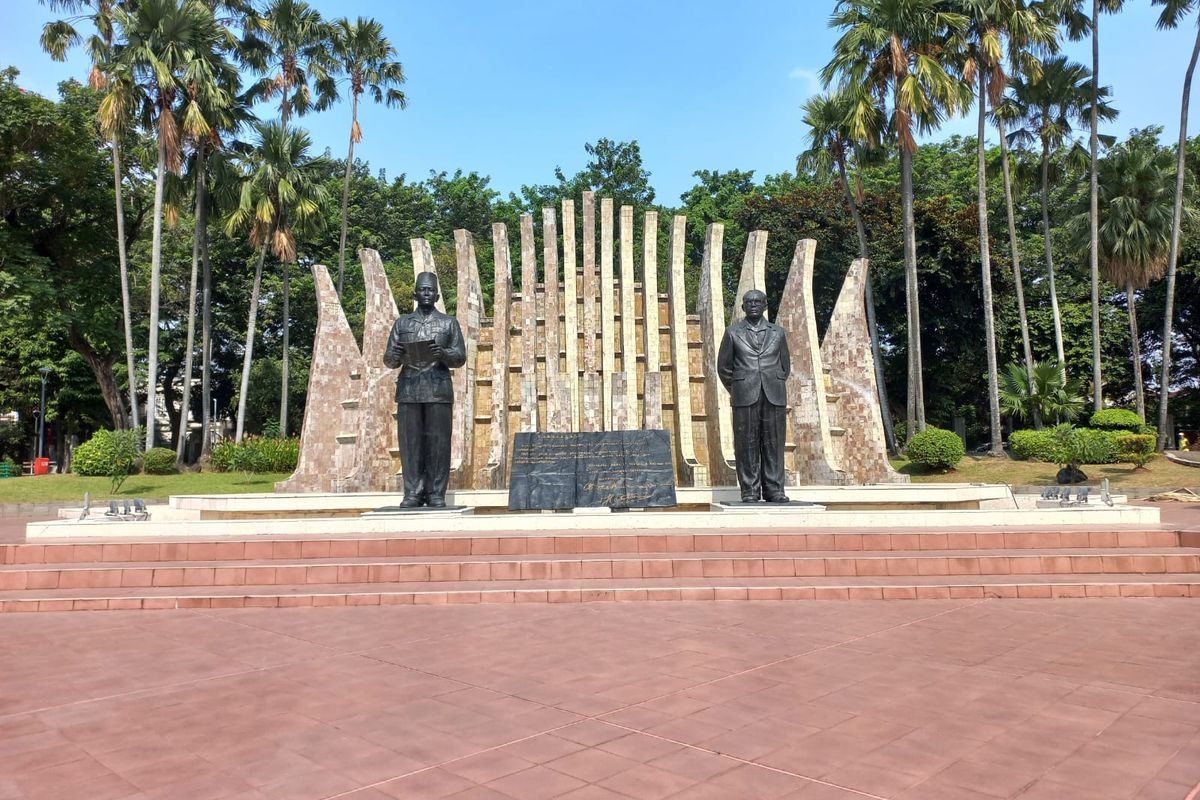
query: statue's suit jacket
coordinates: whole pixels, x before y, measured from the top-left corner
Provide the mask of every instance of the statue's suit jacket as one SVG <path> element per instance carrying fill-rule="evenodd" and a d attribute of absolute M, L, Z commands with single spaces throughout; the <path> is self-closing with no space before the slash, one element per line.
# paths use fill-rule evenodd
<path fill-rule="evenodd" d="M 719 378 L 730 393 L 732 405 L 736 407 L 755 405 L 763 394 L 771 405 L 786 406 L 787 402 L 785 381 L 790 371 L 790 356 L 783 328 L 763 319 L 762 348 L 755 346 L 755 334 L 743 318 L 727 328 L 719 348 L 717 367 Z"/>
<path fill-rule="evenodd" d="M 383 359 L 388 368 L 402 367 L 397 381 L 395 397 L 397 403 L 452 403 L 454 398 L 450 368 L 462 367 L 466 360 L 465 344 L 459 324 L 455 318 L 434 310 L 427 315 L 417 311 L 398 317 L 392 328 Z M 440 362 L 406 363 L 400 355 L 398 344 L 434 339 L 443 348 L 444 356 Z"/>

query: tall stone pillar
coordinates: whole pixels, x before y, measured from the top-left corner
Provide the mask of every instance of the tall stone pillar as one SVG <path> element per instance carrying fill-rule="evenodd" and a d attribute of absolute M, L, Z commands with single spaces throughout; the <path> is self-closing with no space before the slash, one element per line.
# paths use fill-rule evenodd
<path fill-rule="evenodd" d="M 430 244 L 423 238 L 411 238 L 410 247 L 412 253 L 414 276 L 414 280 L 421 272 L 432 272 L 436 277 L 437 271 Z M 438 311 L 445 313 L 446 309 L 443 294 L 440 290 L 439 297 L 435 305 Z M 415 298 L 412 305 L 415 309 Z"/>
<path fill-rule="evenodd" d="M 475 406 L 477 355 L 483 315 L 483 299 L 475 248 L 472 234 L 463 228 L 454 231 L 457 274 L 457 303 L 456 316 L 463 334 L 466 350 L 466 362 L 464 366 L 453 371 L 455 405 L 451 444 L 451 485 L 455 488 L 473 488 Z"/>
<path fill-rule="evenodd" d="M 658 228 L 658 212 L 648 211 L 644 218 L 643 263 L 643 334 L 644 344 L 643 407 L 643 428 L 648 429 L 662 429 L 662 382 L 660 348 L 660 330 L 661 322 L 659 310 L 657 250 Z"/>
<path fill-rule="evenodd" d="M 714 485 L 724 486 L 736 484 L 736 473 L 731 404 L 729 395 L 719 380 L 717 361 L 719 347 L 725 332 L 725 307 L 722 281 L 723 225 L 718 222 L 707 226 L 701 272 L 697 310 L 699 314 L 705 379 L 706 428 L 711 479 Z"/>
<path fill-rule="evenodd" d="M 679 472 L 693 486 L 709 486 L 707 468 L 699 462 L 696 456 L 692 426 L 692 413 L 688 346 L 684 257 L 686 216 L 676 215 L 673 220 L 670 242 L 669 296 L 675 423 L 676 442 Z"/>
<path fill-rule="evenodd" d="M 823 484 L 838 484 L 845 481 L 838 467 L 831 438 L 831 425 L 821 351 L 816 326 L 812 282 L 816 243 L 811 238 L 797 242 L 776 321 L 785 331 L 791 357 L 791 371 L 786 383 L 789 406 L 789 419 L 795 444 L 793 460 L 798 485 Z"/>
<path fill-rule="evenodd" d="M 563 230 L 563 319 L 565 371 L 569 391 L 570 417 L 568 430 L 580 431 L 580 411 L 582 403 L 580 380 L 579 338 L 578 279 L 576 265 L 575 214 L 573 200 L 563 199 L 562 204 Z"/>
<path fill-rule="evenodd" d="M 539 431 L 537 375 L 538 328 L 537 323 L 537 270 L 536 245 L 531 214 L 523 214 L 520 219 L 521 239 L 521 363 L 520 391 L 521 405 L 521 431 Z"/>
<path fill-rule="evenodd" d="M 509 347 L 511 326 L 511 259 L 506 227 L 503 223 L 492 223 L 494 259 L 493 353 L 491 379 L 492 401 L 492 417 L 489 456 L 481 475 L 481 488 L 502 489 L 506 484 L 506 469 L 508 442 Z"/>
<path fill-rule="evenodd" d="M 829 370 L 833 391 L 837 394 L 839 426 L 844 430 L 841 467 L 851 481 L 859 484 L 908 482 L 908 476 L 898 473 L 892 468 L 887 455 L 864 300 L 869 261 L 857 259 L 851 265 L 836 303 L 821 348 L 822 361 Z"/>
<path fill-rule="evenodd" d="M 616 327 L 614 299 L 614 257 L 613 202 L 611 198 L 602 198 L 600 215 L 601 237 L 600 274 L 599 279 L 601 346 L 601 373 L 603 377 L 603 418 L 604 430 L 612 430 L 612 377 L 615 373 Z"/>
<path fill-rule="evenodd" d="M 360 253 L 366 297 L 362 346 L 363 357 L 360 383 L 361 391 L 359 426 L 356 436 L 356 466 L 346 483 L 347 491 L 392 491 L 397 476 L 398 448 L 396 421 L 395 386 L 399 369 L 388 369 L 382 361 L 390 331 L 399 313 L 378 252 L 364 248 Z"/>
<path fill-rule="evenodd" d="M 623 205 L 620 209 L 620 310 L 621 332 L 621 372 L 625 374 L 624 390 L 626 417 L 622 429 L 636 429 L 640 427 L 637 403 L 637 342 L 634 273 L 633 230 L 633 206 Z"/>
<path fill-rule="evenodd" d="M 544 338 L 547 408 L 544 430 L 559 432 L 570 430 L 571 421 L 569 385 L 564 381 L 560 365 L 560 355 L 562 351 L 561 338 L 560 306 L 561 302 L 558 271 L 558 238 L 555 212 L 554 208 L 543 208 L 543 281 L 545 289 L 544 315 L 545 319 Z"/>
<path fill-rule="evenodd" d="M 291 476 L 275 485 L 275 492 L 333 492 L 340 481 L 353 470 L 361 399 L 359 389 L 362 357 L 326 267 L 315 264 L 312 268 L 317 298 L 318 317 L 308 385 L 306 407 L 301 435 L 301 447 L 296 468 Z M 342 413 L 329 413 L 329 409 L 340 409 Z"/>
<path fill-rule="evenodd" d="M 766 258 L 768 233 L 764 231 L 752 231 L 748 237 L 733 310 L 731 322 L 743 319 L 745 315 L 740 304 L 745 292 L 755 289 L 766 292 Z M 768 313 L 764 311 L 764 318 L 769 318 Z"/>
<path fill-rule="evenodd" d="M 583 273 L 582 277 L 583 319 L 583 368 L 585 372 L 597 372 L 600 368 L 600 359 L 597 346 L 598 316 L 597 302 L 599 296 L 598 277 L 596 267 L 595 222 L 595 210 L 594 193 L 586 191 L 582 193 L 583 210 Z"/>

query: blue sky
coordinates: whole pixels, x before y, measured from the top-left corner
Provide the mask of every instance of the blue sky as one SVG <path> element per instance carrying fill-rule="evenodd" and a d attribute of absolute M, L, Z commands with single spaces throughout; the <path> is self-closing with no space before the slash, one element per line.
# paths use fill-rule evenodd
<path fill-rule="evenodd" d="M 599 139 L 638 140 L 659 202 L 671 205 L 694 183 L 693 170 L 751 169 L 759 177 L 792 169 L 805 135 L 799 105 L 819 88 L 816 75 L 829 58 L 837 34 L 826 26 L 833 0 L 668 3 L 662 2 L 550 3 L 521 0 L 503 2 L 404 2 L 377 0 L 310 0 L 324 15 L 377 17 L 396 47 L 406 70 L 409 107 L 402 111 L 365 104 L 359 113 L 365 137 L 355 152 L 375 169 L 423 180 L 430 170 L 474 170 L 492 177 L 492 186 L 505 193 L 524 184 L 551 182 L 555 165 L 571 175 L 587 162 L 582 144 Z M 1176 137 L 1182 79 L 1194 38 L 1193 20 L 1172 33 L 1155 30 L 1156 10 L 1142 0 L 1118 16 L 1101 18 L 1101 81 L 1112 86 L 1120 117 L 1107 131 L 1121 136 L 1131 128 L 1160 123 L 1169 141 Z M 6 18 L 0 32 L 0 65 L 17 65 L 22 86 L 53 97 L 58 80 L 87 75 L 86 56 L 78 50 L 66 64 L 52 62 L 36 44 L 43 24 L 57 14 L 32 0 L 4 0 Z M 346 154 L 349 107 L 345 104 L 304 119 L 318 149 L 329 147 L 335 157 Z M 932 138 L 974 133 L 974 118 L 953 120 Z M 1090 44 L 1086 40 L 1066 47 L 1071 58 L 1090 64 Z"/>

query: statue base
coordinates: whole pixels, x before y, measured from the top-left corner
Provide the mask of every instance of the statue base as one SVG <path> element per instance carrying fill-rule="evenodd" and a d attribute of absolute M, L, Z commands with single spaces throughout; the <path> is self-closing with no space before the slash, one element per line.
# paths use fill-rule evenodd
<path fill-rule="evenodd" d="M 409 508 L 397 506 L 384 506 L 359 515 L 365 518 L 407 517 L 417 515 L 431 515 L 455 517 L 473 514 L 473 508 L 468 506 L 449 506 L 433 507 L 425 506 Z"/>
<path fill-rule="evenodd" d="M 767 502 L 763 501 L 755 502 L 730 501 L 722 502 L 717 502 L 710 504 L 710 511 L 717 512 L 739 512 L 774 513 L 804 511 L 825 511 L 825 506 L 805 501 L 793 500 L 785 503 Z"/>

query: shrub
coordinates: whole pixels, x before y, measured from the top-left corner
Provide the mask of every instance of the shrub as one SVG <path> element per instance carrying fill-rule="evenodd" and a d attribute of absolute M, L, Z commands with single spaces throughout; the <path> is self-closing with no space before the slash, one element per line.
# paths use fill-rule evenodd
<path fill-rule="evenodd" d="M 216 471 L 237 471 L 257 473 L 272 472 L 288 472 L 294 470 L 298 459 L 299 449 L 299 437 L 269 438 L 252 436 L 246 438 L 240 443 L 229 441 L 223 442 L 214 447 L 210 459 L 210 465 Z"/>
<path fill-rule="evenodd" d="M 944 470 L 953 468 L 965 455 L 965 444 L 954 432 L 928 426 L 925 430 L 914 435 L 906 450 L 907 457 L 914 463 L 928 468 Z"/>
<path fill-rule="evenodd" d="M 1095 412 L 1090 419 L 1088 427 L 1105 430 L 1118 430 L 1138 433 L 1144 424 L 1142 419 L 1134 412 L 1128 409 L 1110 408 Z"/>
<path fill-rule="evenodd" d="M 1157 437 L 1153 435 L 1139 434 L 1123 434 L 1117 439 L 1116 444 L 1117 454 L 1115 458 L 1119 461 L 1132 463 L 1135 468 L 1142 468 L 1147 463 L 1154 458 L 1156 449 Z"/>
<path fill-rule="evenodd" d="M 75 448 L 72 459 L 72 471 L 83 476 L 101 476 L 114 477 L 136 472 L 140 449 L 141 436 L 138 429 L 116 431 L 104 430 L 97 431 L 88 441 Z"/>
<path fill-rule="evenodd" d="M 1113 432 L 1086 428 L 1075 428 L 1069 424 L 1062 424 L 1054 427 L 1051 432 L 1056 444 L 1056 456 L 1055 461 L 1061 465 L 1096 464 L 1112 463 L 1116 456 L 1116 442 Z"/>
<path fill-rule="evenodd" d="M 161 475 L 177 473 L 176 454 L 171 448 L 157 447 L 146 451 L 143 457 L 143 470 L 145 474 Z"/>
<path fill-rule="evenodd" d="M 1052 463 L 1058 463 L 1057 444 L 1053 431 L 1049 429 L 1036 430 L 1032 429 L 1014 430 L 1010 435 L 1008 440 L 1012 457 L 1019 460 L 1027 460 L 1032 459 Z"/>

